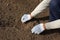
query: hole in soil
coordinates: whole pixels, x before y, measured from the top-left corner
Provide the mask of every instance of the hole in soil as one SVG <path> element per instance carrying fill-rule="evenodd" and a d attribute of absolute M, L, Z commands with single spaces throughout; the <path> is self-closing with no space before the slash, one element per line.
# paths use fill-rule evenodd
<path fill-rule="evenodd" d="M 9 8 L 10 11 L 13 9 Z"/>

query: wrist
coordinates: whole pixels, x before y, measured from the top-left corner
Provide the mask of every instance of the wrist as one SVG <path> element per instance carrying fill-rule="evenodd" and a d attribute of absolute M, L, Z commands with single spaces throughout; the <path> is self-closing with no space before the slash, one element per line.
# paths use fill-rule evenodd
<path fill-rule="evenodd" d="M 43 30 L 47 30 L 46 29 L 45 23 L 41 23 L 40 26 L 41 24 L 41 29 Z"/>
<path fill-rule="evenodd" d="M 33 17 L 30 13 L 31 20 Z"/>
<path fill-rule="evenodd" d="M 46 29 L 46 26 L 44 22 L 43 24 L 43 28 Z"/>

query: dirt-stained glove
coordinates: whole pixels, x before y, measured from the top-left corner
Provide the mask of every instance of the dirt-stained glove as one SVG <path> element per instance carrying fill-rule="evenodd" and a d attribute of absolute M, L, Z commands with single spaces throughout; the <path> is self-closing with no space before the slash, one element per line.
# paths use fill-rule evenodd
<path fill-rule="evenodd" d="M 39 34 L 43 32 L 45 30 L 42 23 L 40 24 L 39 24 L 33 27 L 31 31 L 31 32 L 35 34 Z"/>
<path fill-rule="evenodd" d="M 22 24 L 23 23 L 29 21 L 31 19 L 31 15 L 29 14 L 24 14 L 21 19 Z"/>

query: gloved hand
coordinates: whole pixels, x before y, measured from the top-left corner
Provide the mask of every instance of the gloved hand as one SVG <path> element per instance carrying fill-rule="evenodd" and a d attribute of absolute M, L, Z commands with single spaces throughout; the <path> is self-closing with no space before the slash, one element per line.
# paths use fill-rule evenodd
<path fill-rule="evenodd" d="M 21 19 L 22 24 L 23 23 L 30 20 L 31 19 L 31 15 L 29 14 L 24 14 Z"/>
<path fill-rule="evenodd" d="M 39 34 L 43 32 L 45 30 L 43 24 L 42 23 L 35 26 L 31 29 L 31 32 L 35 34 Z"/>

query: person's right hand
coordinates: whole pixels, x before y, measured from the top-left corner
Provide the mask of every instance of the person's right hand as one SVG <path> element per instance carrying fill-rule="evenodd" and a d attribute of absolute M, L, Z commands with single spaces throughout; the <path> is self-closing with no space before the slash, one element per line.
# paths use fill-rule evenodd
<path fill-rule="evenodd" d="M 30 20 L 31 19 L 32 19 L 31 15 L 29 14 L 24 14 L 21 19 L 21 22 L 24 23 Z"/>
<path fill-rule="evenodd" d="M 43 32 L 45 29 L 44 25 L 46 24 L 41 23 L 35 26 L 31 29 L 31 32 L 35 34 L 39 34 Z"/>

